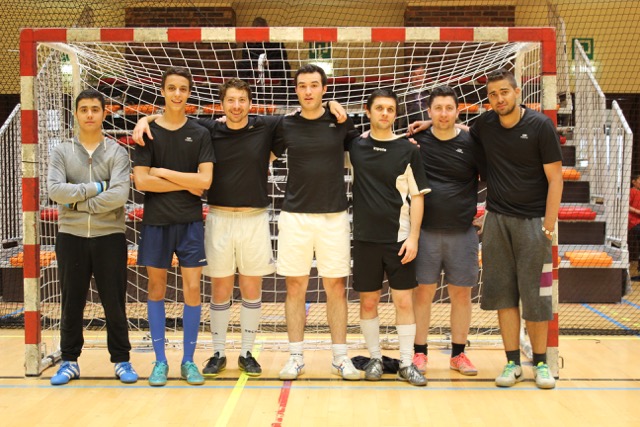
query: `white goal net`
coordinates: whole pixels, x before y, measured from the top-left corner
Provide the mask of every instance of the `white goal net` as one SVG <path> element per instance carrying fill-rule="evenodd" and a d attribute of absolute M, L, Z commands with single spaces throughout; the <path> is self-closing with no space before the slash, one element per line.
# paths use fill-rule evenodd
<path fill-rule="evenodd" d="M 41 268 L 40 287 L 40 309 L 42 330 L 58 331 L 60 322 L 60 289 L 53 249 L 57 232 L 56 207 L 47 196 L 46 183 L 48 156 L 52 147 L 74 134 L 72 101 L 80 89 L 95 88 L 106 96 L 109 113 L 104 124 L 104 132 L 121 142 L 131 153 L 134 149 L 129 137 L 140 116 L 161 111 L 163 102 L 159 88 L 160 75 L 168 65 L 189 67 L 195 81 L 187 112 L 192 117 L 218 118 L 223 114 L 218 97 L 218 85 L 229 77 L 240 77 L 250 82 L 254 95 L 252 114 L 286 114 L 298 106 L 292 82 L 293 72 L 304 63 L 314 62 L 326 69 L 329 76 L 327 99 L 335 99 L 345 106 L 356 124 L 364 131 L 369 128 L 363 108 L 368 96 L 376 88 L 390 88 L 404 101 L 423 97 L 436 85 L 450 85 L 460 97 L 460 122 L 469 123 L 488 107 L 485 86 L 485 75 L 496 68 L 505 67 L 514 71 L 523 88 L 522 103 L 543 111 L 542 44 L 536 41 L 509 41 L 504 38 L 463 41 L 449 41 L 427 36 L 429 29 L 423 29 L 424 39 L 372 41 L 371 29 L 357 28 L 342 37 L 338 28 L 336 41 L 310 40 L 309 36 L 301 37 L 302 29 L 272 29 L 269 43 L 253 42 L 247 47 L 263 53 L 252 60 L 246 50 L 247 44 L 229 39 L 230 28 L 205 37 L 192 40 L 167 38 L 167 29 L 122 29 L 125 34 L 135 34 L 127 43 L 92 40 L 92 30 L 76 30 L 64 40 L 37 43 L 37 71 L 34 82 L 35 108 L 38 112 L 39 176 L 39 236 Z M 139 224 L 137 216 L 142 206 L 142 196 L 133 186 L 127 205 L 127 236 L 130 253 L 127 299 L 127 308 L 131 330 L 146 330 L 148 326 L 146 306 L 147 280 L 145 269 L 135 266 Z M 264 278 L 261 333 L 285 332 L 284 300 L 286 292 L 284 278 L 274 275 Z M 313 269 L 307 296 L 307 338 L 310 343 L 328 331 L 321 283 Z M 276 161 L 269 179 L 272 201 L 270 208 L 274 253 L 277 260 L 277 221 L 286 183 L 287 166 L 284 158 Z M 470 341 L 487 342 L 498 332 L 495 312 L 482 312 L 479 308 L 479 285 L 474 291 Z M 440 286 L 433 305 L 430 337 L 446 343 L 449 330 L 449 302 L 445 287 Z M 177 269 L 171 269 L 167 296 L 167 329 L 181 329 L 182 303 L 181 284 Z M 85 327 L 105 328 L 104 315 L 96 290 L 92 284 L 85 313 Z M 202 277 L 202 308 L 200 345 L 210 344 L 208 304 L 211 298 L 211 286 L 207 278 Z M 385 286 L 380 317 L 386 336 L 391 343 L 395 336 L 395 313 Z M 347 293 L 349 305 L 348 333 L 359 334 L 358 294 L 353 291 L 349 277 Z M 239 331 L 240 296 L 237 287 L 233 295 L 230 332 Z M 398 132 L 404 131 L 407 123 L 417 118 L 408 106 L 395 124 Z M 345 170 L 346 191 L 350 195 L 349 178 Z M 55 350 L 58 345 L 54 338 L 47 348 Z"/>

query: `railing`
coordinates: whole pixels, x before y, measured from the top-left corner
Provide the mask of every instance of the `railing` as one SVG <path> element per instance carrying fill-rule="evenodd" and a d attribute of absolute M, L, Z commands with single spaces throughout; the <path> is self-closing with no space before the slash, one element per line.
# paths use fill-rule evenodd
<path fill-rule="evenodd" d="M 3 248 L 12 245 L 21 240 L 22 232 L 22 209 L 21 202 L 22 198 L 21 187 L 22 170 L 21 161 L 21 129 L 20 125 L 21 117 L 19 103 L 11 113 L 0 129 L 0 159 L 2 166 L 2 172 L 0 176 L 0 218 L 0 238 Z"/>
<path fill-rule="evenodd" d="M 606 244 L 620 247 L 627 256 L 627 229 L 631 164 L 632 158 L 632 133 L 617 103 L 613 101 L 611 124 L 607 127 L 606 99 L 593 73 L 592 66 L 581 45 L 576 41 L 574 47 L 576 55 L 575 62 L 575 117 L 574 140 L 577 166 L 582 172 L 583 179 L 590 181 L 591 201 L 604 205 L 604 219 L 606 223 Z"/>
<path fill-rule="evenodd" d="M 631 172 L 633 139 L 633 134 L 617 102 L 612 101 L 611 122 L 609 129 L 608 142 L 612 150 L 609 156 L 610 162 L 610 171 L 616 173 L 609 173 L 614 181 L 615 196 L 605 212 L 607 227 L 607 239 L 614 241 L 619 237 L 621 249 L 625 249 L 624 254 L 628 257 L 627 235 Z"/>

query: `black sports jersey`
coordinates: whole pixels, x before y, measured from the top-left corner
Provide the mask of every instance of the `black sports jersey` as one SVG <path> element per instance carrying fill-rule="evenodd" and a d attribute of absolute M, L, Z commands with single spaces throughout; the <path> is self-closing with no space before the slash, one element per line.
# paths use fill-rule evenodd
<path fill-rule="evenodd" d="M 317 119 L 312 120 L 306 119 L 299 114 L 284 117 L 280 128 L 282 138 L 275 148 L 274 153 L 279 156 L 287 149 L 288 178 L 282 210 L 290 212 L 305 213 L 332 213 L 347 210 L 344 176 L 344 152 L 346 143 L 359 134 L 350 118 L 345 122 L 339 125 L 329 109 L 325 109 L 325 113 Z"/>
<path fill-rule="evenodd" d="M 482 144 L 487 159 L 487 210 L 510 216 L 525 218 L 543 217 L 545 213 L 548 184 L 543 165 L 562 160 L 559 138 L 551 119 L 541 113 L 525 108 L 523 116 L 515 126 L 509 129 L 502 127 L 497 114 L 493 111 L 486 112 L 474 121 L 470 134 Z"/>
<path fill-rule="evenodd" d="M 462 131 L 452 139 L 443 141 L 437 138 L 430 128 L 413 136 L 419 145 L 422 161 L 428 182 L 432 191 L 425 196 L 425 209 L 422 222 L 422 228 L 426 230 L 447 229 L 455 229 L 466 230 L 471 226 L 476 212 L 478 185 L 478 177 L 482 160 L 482 151 L 481 146 L 473 141 L 468 132 Z"/>
<path fill-rule="evenodd" d="M 145 145 L 136 147 L 134 155 L 134 166 L 140 166 L 164 168 L 187 173 L 197 173 L 199 164 L 215 161 L 210 135 L 207 130 L 192 120 L 188 120 L 179 130 L 167 130 L 154 122 L 149 125 L 154 139 L 150 141 L 145 135 Z M 202 221 L 202 203 L 200 198 L 185 190 L 161 193 L 146 191 L 144 197 L 144 210 L 143 223 L 156 226 Z"/>
<path fill-rule="evenodd" d="M 278 126 L 283 116 L 250 116 L 248 124 L 244 128 L 236 130 L 229 129 L 225 124 L 208 119 L 201 119 L 197 122 L 208 129 L 211 134 L 216 160 L 213 177 L 212 185 L 208 192 L 208 203 L 212 205 L 232 207 L 247 207 L 264 208 L 270 204 L 267 184 L 269 159 Z"/>
<path fill-rule="evenodd" d="M 349 159 L 354 171 L 353 200 L 353 240 L 383 243 L 401 242 L 409 236 L 410 228 L 410 217 L 409 196 L 429 192 L 427 180 L 423 168 L 418 147 L 403 137 L 387 141 L 379 141 L 369 136 L 365 138 L 359 137 L 352 141 L 349 148 Z"/>

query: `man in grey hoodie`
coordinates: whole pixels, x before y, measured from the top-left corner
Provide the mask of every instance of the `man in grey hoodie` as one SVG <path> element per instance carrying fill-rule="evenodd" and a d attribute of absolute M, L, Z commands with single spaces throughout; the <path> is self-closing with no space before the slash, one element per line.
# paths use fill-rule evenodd
<path fill-rule="evenodd" d="M 127 245 L 125 237 L 125 217 L 124 208 L 130 188 L 130 164 L 127 152 L 112 139 L 103 137 L 102 124 L 106 114 L 104 97 L 100 92 L 93 90 L 83 90 L 76 99 L 74 115 L 79 128 L 78 136 L 71 141 L 59 144 L 51 150 L 48 177 L 48 188 L 49 198 L 59 204 L 59 228 L 55 248 L 62 294 L 61 339 L 62 364 L 51 380 L 51 385 L 62 385 L 81 376 L 77 360 L 81 353 L 83 344 L 83 314 L 90 282 L 93 275 L 104 310 L 107 328 L 107 344 L 111 362 L 115 364 L 115 375 L 124 383 L 135 383 L 139 377 L 129 362 L 131 346 L 128 335 L 128 327 L 125 309 L 127 258 Z"/>

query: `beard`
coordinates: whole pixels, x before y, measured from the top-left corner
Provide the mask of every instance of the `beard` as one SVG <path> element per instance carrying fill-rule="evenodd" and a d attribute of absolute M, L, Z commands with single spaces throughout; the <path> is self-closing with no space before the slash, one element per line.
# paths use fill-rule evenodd
<path fill-rule="evenodd" d="M 515 104 L 510 108 L 509 109 L 504 111 L 505 112 L 499 112 L 496 108 L 496 113 L 500 116 L 507 116 L 512 113 L 515 109 L 517 105 L 517 103 L 513 103 Z"/>

